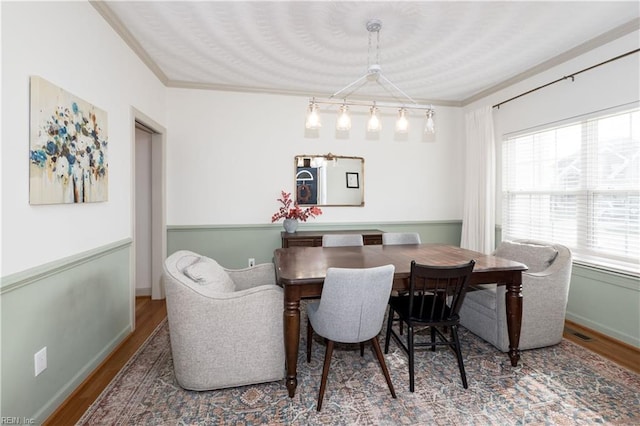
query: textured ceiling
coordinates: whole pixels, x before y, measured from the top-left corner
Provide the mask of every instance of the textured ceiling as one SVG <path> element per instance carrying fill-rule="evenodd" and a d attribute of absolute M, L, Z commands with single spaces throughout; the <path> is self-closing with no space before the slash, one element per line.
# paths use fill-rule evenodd
<path fill-rule="evenodd" d="M 489 90 L 539 65 L 580 50 L 580 46 L 595 39 L 606 39 L 606 33 L 638 26 L 640 3 L 636 1 L 611 2 L 464 2 L 430 1 L 415 2 L 395 1 L 346 2 L 339 1 L 207 2 L 115 1 L 93 4 L 168 86 L 213 88 L 234 90 L 328 96 L 365 74 L 369 62 L 375 63 L 375 40 L 369 56 L 367 21 L 373 18 L 381 20 L 379 60 L 384 76 L 417 101 L 448 104 L 463 103 L 479 93 Z M 367 84 L 354 94 L 360 97 L 389 95 L 375 84 Z"/>

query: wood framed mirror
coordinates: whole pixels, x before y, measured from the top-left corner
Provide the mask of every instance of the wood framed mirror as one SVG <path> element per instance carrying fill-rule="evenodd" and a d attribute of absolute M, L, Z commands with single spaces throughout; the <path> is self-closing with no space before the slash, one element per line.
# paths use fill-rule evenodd
<path fill-rule="evenodd" d="M 325 155 L 298 155 L 294 157 L 294 168 L 295 200 L 299 205 L 336 206 L 364 206 L 364 158 L 360 157 L 340 156 L 329 153 Z"/>

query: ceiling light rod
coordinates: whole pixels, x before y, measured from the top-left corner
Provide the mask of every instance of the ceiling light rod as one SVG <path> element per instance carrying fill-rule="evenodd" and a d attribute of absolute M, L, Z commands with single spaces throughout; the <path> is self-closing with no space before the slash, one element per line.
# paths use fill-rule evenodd
<path fill-rule="evenodd" d="M 412 103 L 412 104 L 417 105 L 418 103 L 411 97 L 402 90 L 391 81 L 385 77 L 381 72 L 378 77 L 382 79 L 388 84 Z"/>
<path fill-rule="evenodd" d="M 325 99 L 313 98 L 309 101 L 319 104 L 339 105 L 358 106 L 371 106 L 374 101 L 377 107 L 388 108 L 401 108 L 421 110 L 433 110 L 433 105 L 429 104 L 417 104 L 407 105 L 400 103 L 377 101 L 349 100 L 343 100 L 327 98 Z"/>
<path fill-rule="evenodd" d="M 366 78 L 370 75 L 367 73 L 341 89 L 332 94 L 328 99 L 332 99 L 341 93 L 355 85 L 361 82 L 366 82 Z M 352 93 L 351 91 L 349 94 Z"/>

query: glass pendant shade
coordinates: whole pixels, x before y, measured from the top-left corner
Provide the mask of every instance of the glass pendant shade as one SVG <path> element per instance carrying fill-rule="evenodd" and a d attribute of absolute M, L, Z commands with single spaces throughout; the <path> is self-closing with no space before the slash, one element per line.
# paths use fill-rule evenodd
<path fill-rule="evenodd" d="M 435 125 L 433 115 L 434 117 L 434 111 L 429 109 L 426 113 L 425 133 L 432 134 L 436 133 L 435 132 Z"/>
<path fill-rule="evenodd" d="M 319 115 L 318 106 L 315 102 L 311 102 L 309 106 L 305 125 L 306 129 L 315 130 L 321 127 L 320 117 Z"/>
<path fill-rule="evenodd" d="M 400 110 L 399 108 L 399 114 L 398 118 L 396 122 L 396 126 L 395 128 L 397 133 L 399 133 L 403 134 L 408 132 L 409 123 L 408 122 L 406 115 L 406 110 L 405 108 L 401 108 Z"/>
<path fill-rule="evenodd" d="M 369 132 L 377 132 L 381 130 L 381 124 L 380 120 L 378 116 L 378 108 L 374 106 L 370 108 L 370 117 L 368 121 L 367 130 Z"/>
<path fill-rule="evenodd" d="M 336 129 L 339 131 L 347 131 L 351 129 L 351 120 L 349 112 L 349 109 L 347 105 L 342 105 L 339 110 L 338 117 L 336 125 Z"/>

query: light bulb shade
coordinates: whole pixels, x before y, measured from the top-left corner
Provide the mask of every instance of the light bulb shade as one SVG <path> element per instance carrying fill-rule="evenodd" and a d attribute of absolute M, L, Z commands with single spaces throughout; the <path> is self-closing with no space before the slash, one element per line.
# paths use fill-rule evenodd
<path fill-rule="evenodd" d="M 436 133 L 435 132 L 434 111 L 430 109 L 431 110 L 427 110 L 426 114 L 425 133 L 432 134 Z"/>
<path fill-rule="evenodd" d="M 370 108 L 370 117 L 368 121 L 367 130 L 369 132 L 377 132 L 381 130 L 381 124 L 380 120 L 378 116 L 378 108 L 374 106 Z"/>
<path fill-rule="evenodd" d="M 395 128 L 397 133 L 399 133 L 403 134 L 408 132 L 409 123 L 408 122 L 406 115 L 406 109 L 402 107 L 399 111 L 398 119 L 397 119 Z"/>
<path fill-rule="evenodd" d="M 305 125 L 306 129 L 315 130 L 319 129 L 321 127 L 321 123 L 318 108 L 318 106 L 314 101 L 309 104 Z"/>
<path fill-rule="evenodd" d="M 338 117 L 336 125 L 336 129 L 339 131 L 347 131 L 351 129 L 351 120 L 348 106 L 343 104 L 340 108 L 338 113 Z"/>

